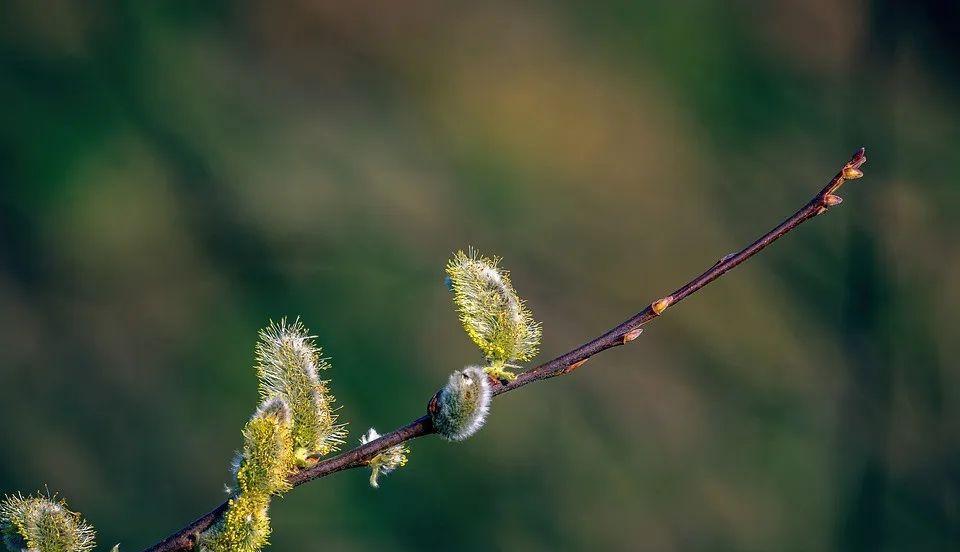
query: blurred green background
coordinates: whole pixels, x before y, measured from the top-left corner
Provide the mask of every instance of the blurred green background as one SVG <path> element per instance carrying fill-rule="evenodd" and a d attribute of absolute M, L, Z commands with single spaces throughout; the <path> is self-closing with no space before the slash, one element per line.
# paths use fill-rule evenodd
<path fill-rule="evenodd" d="M 57 489 L 98 528 L 101 545 L 140 550 L 222 501 L 230 457 L 257 396 L 251 356 L 257 330 L 271 318 L 301 315 L 333 359 L 332 384 L 354 442 L 367 427 L 389 430 L 418 416 L 450 371 L 477 360 L 442 284 L 442 266 L 451 252 L 468 244 L 501 256 L 544 328 L 543 361 L 613 326 L 777 223 L 811 197 L 860 145 L 868 146 L 867 176 L 844 187 L 846 202 L 672 310 L 632 345 L 605 353 L 574 374 L 501 397 L 486 430 L 461 445 L 430 438 L 413 441 L 410 463 L 373 491 L 359 469 L 310 484 L 275 502 L 273 550 L 940 550 L 960 548 L 959 220 L 960 13 L 953 1 L 603 2 L 270 2 L 109 2 L 3 1 L 0 23 L 0 492 Z"/>

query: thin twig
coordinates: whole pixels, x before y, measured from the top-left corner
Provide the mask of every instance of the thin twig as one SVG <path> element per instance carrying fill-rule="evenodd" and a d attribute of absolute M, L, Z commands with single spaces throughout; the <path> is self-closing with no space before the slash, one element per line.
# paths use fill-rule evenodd
<path fill-rule="evenodd" d="M 578 368 L 594 355 L 607 349 L 628 343 L 638 336 L 643 325 L 659 316 L 669 307 L 681 301 L 751 257 L 790 231 L 842 201 L 835 193 L 845 181 L 862 177 L 861 167 L 866 161 L 865 150 L 861 147 L 824 188 L 805 205 L 779 225 L 739 252 L 725 256 L 704 272 L 669 295 L 653 302 L 642 311 L 600 336 L 552 360 L 518 375 L 517 379 L 505 384 L 495 383 L 493 392 L 495 396 L 511 391 L 532 382 L 569 373 Z M 433 433 L 429 416 L 424 416 L 375 440 L 337 456 L 317 463 L 292 475 L 289 479 L 294 486 L 347 469 L 364 466 L 380 452 L 394 445 Z M 192 550 L 200 533 L 212 525 L 226 510 L 229 503 L 225 502 L 216 508 L 144 552 L 165 552 Z"/>

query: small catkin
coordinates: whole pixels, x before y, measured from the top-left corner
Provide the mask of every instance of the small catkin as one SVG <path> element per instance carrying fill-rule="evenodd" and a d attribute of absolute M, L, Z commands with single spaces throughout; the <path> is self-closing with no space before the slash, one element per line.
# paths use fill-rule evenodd
<path fill-rule="evenodd" d="M 20 552 L 24 550 L 47 552 L 88 552 L 95 547 L 95 533 L 92 526 L 86 523 L 80 514 L 69 510 L 64 501 L 53 496 L 23 496 L 18 494 L 6 496 L 0 504 L 0 530 L 5 546 L 11 551 Z"/>
<path fill-rule="evenodd" d="M 453 441 L 460 441 L 468 438 L 481 429 L 485 422 L 489 412 L 492 396 L 490 383 L 487 375 L 481 367 L 471 366 L 451 374 L 446 386 L 441 390 L 431 404 L 430 413 L 434 429 L 445 439 Z"/>
<path fill-rule="evenodd" d="M 379 488 L 379 484 L 378 480 L 381 475 L 386 475 L 407 464 L 407 456 L 411 450 L 404 444 L 400 444 L 388 448 L 378 454 L 367 463 L 371 468 L 371 475 L 369 481 L 372 488 Z M 360 441 L 362 445 L 366 444 L 380 438 L 380 434 L 373 428 L 370 428 L 366 434 L 360 437 Z"/>

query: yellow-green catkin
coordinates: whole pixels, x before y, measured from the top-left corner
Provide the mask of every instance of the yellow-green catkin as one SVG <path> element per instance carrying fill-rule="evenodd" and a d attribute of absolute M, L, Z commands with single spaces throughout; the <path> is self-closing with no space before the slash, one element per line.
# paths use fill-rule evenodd
<path fill-rule="evenodd" d="M 294 451 L 300 465 L 304 465 L 320 457 L 336 451 L 346 435 L 344 424 L 338 424 L 333 405 L 335 398 L 330 393 L 326 382 L 319 378 L 318 373 L 331 367 L 321 355 L 321 350 L 298 318 L 292 324 L 283 319 L 278 323 L 272 323 L 260 333 L 260 340 L 256 348 L 257 370 L 261 397 L 265 400 L 278 396 L 288 404 L 291 414 Z"/>
<path fill-rule="evenodd" d="M 407 464 L 407 456 L 411 450 L 404 444 L 400 444 L 388 448 L 378 454 L 367 463 L 371 468 L 371 475 L 369 481 L 372 488 L 379 488 L 379 484 L 378 480 L 381 475 L 386 475 Z M 380 438 L 380 434 L 373 428 L 370 428 L 367 433 L 360 438 L 361 445 L 366 444 Z"/>
<path fill-rule="evenodd" d="M 263 402 L 243 429 L 244 448 L 235 461 L 236 494 L 230 499 L 228 511 L 215 525 L 201 535 L 200 549 L 209 552 L 254 552 L 266 545 L 270 532 L 269 518 L 267 514 L 271 495 L 284 493 L 292 487 L 287 478 L 295 468 L 290 409 L 280 397 L 274 397 Z"/>
<path fill-rule="evenodd" d="M 461 322 L 466 332 L 483 353 L 488 363 L 483 369 L 496 379 L 513 380 L 516 375 L 506 368 L 514 366 L 513 362 L 524 362 L 533 358 L 537 353 L 542 331 L 540 326 L 512 286 L 508 272 L 498 267 L 500 259 L 481 256 L 471 248 L 467 254 L 459 250 L 447 263 L 446 270 Z"/>
<path fill-rule="evenodd" d="M 268 514 L 269 496 L 242 494 L 230 499 L 228 510 L 216 524 L 201 535 L 198 547 L 201 552 L 257 552 L 267 545 L 271 530 Z"/>
<path fill-rule="evenodd" d="M 54 496 L 23 496 L 19 494 L 6 496 L 0 504 L 0 533 L 8 550 L 18 552 L 26 551 L 49 552 L 86 552 L 92 550 L 95 545 L 95 532 L 79 513 L 70 511 L 64 501 Z"/>
<path fill-rule="evenodd" d="M 264 402 L 243 428 L 244 446 L 236 473 L 237 486 L 241 494 L 265 495 L 280 494 L 291 489 L 287 478 L 294 469 L 293 441 L 289 408 L 282 399 L 275 397 Z"/>

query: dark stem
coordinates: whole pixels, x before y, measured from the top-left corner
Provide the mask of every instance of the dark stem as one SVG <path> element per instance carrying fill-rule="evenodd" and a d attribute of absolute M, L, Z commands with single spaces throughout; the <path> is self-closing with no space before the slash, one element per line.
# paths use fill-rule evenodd
<path fill-rule="evenodd" d="M 602 335 L 552 360 L 520 374 L 512 382 L 494 385 L 494 395 L 500 395 L 532 382 L 569 373 L 578 368 L 592 356 L 607 349 L 628 343 L 638 336 L 641 326 L 662 314 L 664 310 L 696 292 L 757 253 L 801 224 L 840 203 L 841 199 L 834 194 L 846 180 L 862 177 L 859 169 L 866 161 L 865 150 L 861 147 L 849 161 L 817 195 L 790 217 L 739 252 L 725 256 L 704 272 L 669 295 L 652 303 L 640 312 Z M 373 441 L 332 458 L 325 460 L 291 475 L 290 480 L 294 486 L 344 470 L 366 465 L 370 459 L 391 446 L 433 433 L 432 425 L 429 416 L 422 417 Z M 168 552 L 189 550 L 193 548 L 201 533 L 213 525 L 226 510 L 229 503 L 225 502 L 216 508 L 144 552 Z"/>

